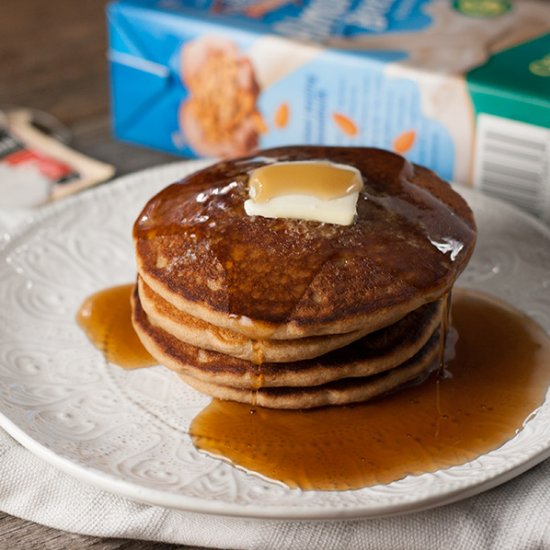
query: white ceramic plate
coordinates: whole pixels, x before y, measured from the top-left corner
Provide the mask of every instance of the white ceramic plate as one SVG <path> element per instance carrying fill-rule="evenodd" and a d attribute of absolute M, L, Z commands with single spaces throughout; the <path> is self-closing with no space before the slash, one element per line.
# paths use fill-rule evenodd
<path fill-rule="evenodd" d="M 41 210 L 33 221 L 7 240 L 0 253 L 0 425 L 31 451 L 66 472 L 106 490 L 147 503 L 207 513 L 264 518 L 318 518 L 373 517 L 424 509 L 473 495 L 508 480 L 550 456 L 550 401 L 546 402 L 515 438 L 497 450 L 466 464 L 435 473 L 409 477 L 390 484 L 343 492 L 302 491 L 286 487 L 196 451 L 186 432 L 194 416 L 210 401 L 187 387 L 163 367 L 128 372 L 106 363 L 75 324 L 74 315 L 84 298 L 100 289 L 134 280 L 135 272 L 130 226 L 147 199 L 159 189 L 204 165 L 191 161 L 148 170 Z M 550 230 L 505 204 L 463 190 L 476 213 L 480 239 L 474 256 L 459 284 L 494 294 L 528 313 L 550 332 Z"/>

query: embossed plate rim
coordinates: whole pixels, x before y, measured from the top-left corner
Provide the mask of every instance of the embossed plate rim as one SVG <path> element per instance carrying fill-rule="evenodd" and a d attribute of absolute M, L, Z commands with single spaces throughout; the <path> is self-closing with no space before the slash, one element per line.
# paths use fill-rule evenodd
<path fill-rule="evenodd" d="M 27 449 L 59 469 L 81 480 L 105 490 L 143 503 L 181 509 L 194 512 L 268 519 L 334 519 L 384 516 L 422 510 L 472 496 L 507 481 L 550 456 L 550 426 L 544 433 L 544 438 L 533 448 L 519 457 L 515 454 L 509 462 L 501 461 L 500 466 L 473 472 L 468 478 L 448 479 L 440 475 L 467 468 L 468 464 L 482 462 L 488 457 L 498 457 L 502 452 L 502 447 L 465 465 L 421 476 L 411 476 L 387 486 L 396 488 L 394 494 L 387 496 L 376 495 L 375 489 L 385 486 L 341 492 L 342 505 L 322 504 L 325 492 L 309 492 L 310 499 L 303 503 L 284 504 L 247 504 L 219 501 L 213 496 L 196 497 L 155 488 L 134 482 L 87 464 L 81 464 L 40 443 L 28 431 L 29 425 L 15 423 L 2 408 L 0 412 L 0 425 Z M 208 164 L 208 161 L 186 161 L 149 169 L 120 178 L 116 181 L 47 207 L 34 214 L 30 220 L 17 228 L 0 247 L 0 261 L 5 261 L 10 251 L 25 243 L 49 220 L 77 205 L 85 205 L 92 201 L 113 200 L 127 188 L 134 186 L 147 186 L 152 179 L 165 178 L 166 184 Z M 550 229 L 540 222 L 504 203 L 478 194 L 470 190 L 458 188 L 473 205 L 484 204 L 528 225 L 540 233 L 542 241 L 550 243 Z M 411 491 L 408 482 L 425 477 L 435 480 L 435 485 L 427 490 Z M 529 424 L 543 414 L 550 415 L 550 403 L 546 400 Z M 251 475 L 260 485 L 269 483 L 256 476 Z M 303 493 L 288 489 L 288 495 L 295 496 Z M 523 431 L 503 447 L 520 438 Z M 5 405 L 0 398 L 0 406 Z"/>

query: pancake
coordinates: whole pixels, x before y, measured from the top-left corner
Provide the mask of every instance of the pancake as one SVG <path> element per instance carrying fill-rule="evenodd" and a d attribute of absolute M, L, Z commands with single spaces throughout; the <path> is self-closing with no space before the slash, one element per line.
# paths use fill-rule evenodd
<path fill-rule="evenodd" d="M 304 409 L 332 405 L 342 405 L 366 401 L 397 390 L 409 382 L 416 381 L 421 382 L 436 368 L 439 349 L 439 334 L 435 333 L 423 349 L 413 357 L 400 366 L 373 376 L 354 378 L 346 378 L 318 386 L 250 389 L 234 388 L 204 381 L 185 374 L 179 374 L 185 382 L 196 390 L 216 398 L 235 401 L 268 408 L 285 409 Z"/>
<path fill-rule="evenodd" d="M 186 343 L 203 349 L 215 351 L 251 362 L 262 363 L 300 361 L 316 357 L 346 345 L 362 337 L 366 331 L 357 331 L 342 334 L 308 337 L 290 340 L 254 340 L 242 334 L 223 328 L 214 326 L 177 309 L 157 294 L 138 277 L 138 288 L 140 303 L 150 323 Z"/>
<path fill-rule="evenodd" d="M 369 333 L 394 323 L 422 305 L 437 300 L 447 293 L 471 256 L 475 241 L 475 224 L 469 207 L 453 189 L 429 170 L 412 164 L 396 154 L 368 148 L 311 147 L 305 146 L 273 149 L 260 152 L 258 156 L 219 163 L 194 174 L 160 192 L 147 203 L 134 226 L 138 274 L 154 292 L 175 308 L 194 318 L 257 340 L 283 340 L 354 332 Z M 359 197 L 355 222 L 348 227 L 301 220 L 248 217 L 242 205 L 247 196 L 247 178 L 251 170 L 272 161 L 323 159 L 354 166 L 363 174 L 364 188 Z"/>
<path fill-rule="evenodd" d="M 141 306 L 140 299 L 136 289 L 133 295 L 133 325 L 145 348 L 163 365 L 176 372 L 208 384 L 233 387 L 241 390 L 276 387 L 314 387 L 344 378 L 349 379 L 371 376 L 397 367 L 417 353 L 433 336 L 441 322 L 443 302 L 428 304 L 411 313 L 398 323 L 365 336 L 344 347 L 310 360 L 281 363 L 264 363 L 260 365 L 190 345 L 151 324 Z"/>

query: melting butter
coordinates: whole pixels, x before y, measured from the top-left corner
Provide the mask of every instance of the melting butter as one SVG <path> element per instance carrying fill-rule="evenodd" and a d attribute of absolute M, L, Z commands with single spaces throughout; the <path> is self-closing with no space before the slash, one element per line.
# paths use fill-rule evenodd
<path fill-rule="evenodd" d="M 363 187 L 361 173 L 355 167 L 320 160 L 310 161 L 280 162 L 260 167 L 252 172 L 249 181 L 249 200 L 245 201 L 245 212 L 251 216 L 257 215 L 270 218 L 290 218 L 312 220 L 349 226 L 354 220 L 358 195 Z"/>
<path fill-rule="evenodd" d="M 323 161 L 296 161 L 294 162 L 280 162 L 260 167 L 251 173 L 249 185 L 251 198 L 257 203 L 263 203 L 280 196 L 287 195 L 309 195 L 325 200 L 333 200 L 360 191 L 363 186 L 361 175 L 357 169 L 351 166 Z"/>

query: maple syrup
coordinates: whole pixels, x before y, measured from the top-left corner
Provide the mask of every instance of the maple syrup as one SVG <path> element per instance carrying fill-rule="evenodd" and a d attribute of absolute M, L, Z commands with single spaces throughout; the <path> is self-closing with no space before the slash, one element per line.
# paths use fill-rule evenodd
<path fill-rule="evenodd" d="M 445 362 L 445 356 L 447 345 L 447 341 L 451 318 L 450 320 L 451 312 L 451 306 L 452 296 L 450 292 L 443 298 L 443 305 L 441 314 L 441 318 L 439 336 L 439 344 L 438 363 L 440 375 L 444 374 Z"/>
<path fill-rule="evenodd" d="M 146 350 L 136 334 L 131 322 L 131 296 L 134 287 L 133 283 L 105 289 L 85 299 L 77 314 L 77 322 L 95 346 L 103 352 L 107 360 L 122 367 L 130 369 L 151 366 L 157 363 Z"/>
<path fill-rule="evenodd" d="M 550 339 L 536 323 L 521 313 L 483 294 L 457 289 L 452 296 L 452 325 L 458 334 L 454 357 L 434 372 L 428 380 L 373 401 L 351 406 L 329 407 L 304 411 L 273 410 L 227 401 L 214 400 L 191 422 L 190 435 L 199 449 L 230 459 L 233 463 L 294 487 L 315 490 L 344 490 L 391 482 L 411 474 L 419 474 L 465 463 L 502 445 L 516 434 L 530 416 L 543 402 L 550 383 Z M 130 297 L 134 285 L 130 284 L 99 291 L 84 302 L 77 317 L 79 323 L 95 345 L 105 353 L 107 360 L 126 368 L 146 367 L 156 363 L 142 345 L 132 327 Z M 258 376 L 258 386 L 262 385 L 261 372 Z"/>
<path fill-rule="evenodd" d="M 537 324 L 522 314 L 487 296 L 469 291 L 454 290 L 451 321 L 458 334 L 454 357 L 445 364 L 444 376 L 437 370 L 424 382 L 368 403 L 303 411 L 273 410 L 214 400 L 194 419 L 189 432 L 198 449 L 230 459 L 233 463 L 294 487 L 318 490 L 344 490 L 391 482 L 412 474 L 419 474 L 462 464 L 499 447 L 515 435 L 534 411 L 543 403 L 550 381 L 550 339 Z"/>

